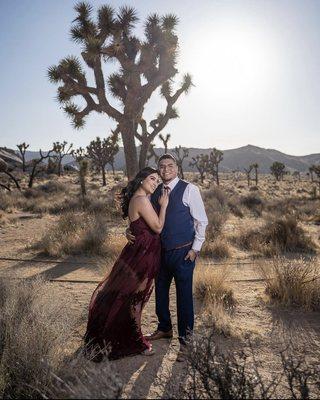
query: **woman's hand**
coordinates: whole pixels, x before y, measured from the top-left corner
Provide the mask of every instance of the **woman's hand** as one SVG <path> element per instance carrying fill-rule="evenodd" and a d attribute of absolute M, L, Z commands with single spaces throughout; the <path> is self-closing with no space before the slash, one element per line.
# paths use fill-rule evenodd
<path fill-rule="evenodd" d="M 158 202 L 161 207 L 165 207 L 165 209 L 168 205 L 169 199 L 169 194 L 167 190 L 163 190 L 161 196 L 159 198 Z"/>

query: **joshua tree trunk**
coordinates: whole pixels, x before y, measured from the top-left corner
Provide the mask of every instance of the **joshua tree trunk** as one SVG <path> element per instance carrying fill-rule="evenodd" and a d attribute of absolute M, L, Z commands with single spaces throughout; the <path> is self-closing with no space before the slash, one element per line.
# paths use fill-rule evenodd
<path fill-rule="evenodd" d="M 148 152 L 150 145 L 151 142 L 150 141 L 145 139 L 146 140 L 143 140 L 141 145 L 139 157 L 139 169 L 141 169 L 145 167 L 147 162 L 147 158 Z"/>
<path fill-rule="evenodd" d="M 106 186 L 106 175 L 105 170 L 105 166 L 104 164 L 101 168 L 102 174 L 103 183 L 102 186 Z"/>
<path fill-rule="evenodd" d="M 129 122 L 125 121 L 120 124 L 120 129 L 122 140 L 123 141 L 126 164 L 127 175 L 129 180 L 133 179 L 136 174 L 138 170 L 138 160 L 136 148 L 135 143 L 135 124 L 133 120 Z"/>

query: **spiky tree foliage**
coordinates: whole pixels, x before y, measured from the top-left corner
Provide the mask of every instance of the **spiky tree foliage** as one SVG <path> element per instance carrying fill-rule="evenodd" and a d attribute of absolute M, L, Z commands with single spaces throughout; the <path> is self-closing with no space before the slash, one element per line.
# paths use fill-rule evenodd
<path fill-rule="evenodd" d="M 248 168 L 244 168 L 245 173 L 246 173 L 248 186 L 249 188 L 251 181 L 251 173 L 253 169 L 253 167 L 251 164 Z"/>
<path fill-rule="evenodd" d="M 270 168 L 271 174 L 275 177 L 277 181 L 282 180 L 284 175 L 286 171 L 285 170 L 285 166 L 283 163 L 275 161 L 271 166 Z"/>
<path fill-rule="evenodd" d="M 208 171 L 208 162 L 209 158 L 208 155 L 201 154 L 194 157 L 192 157 L 192 161 L 188 164 L 192 167 L 195 167 L 198 171 L 200 175 L 201 182 L 203 183 L 204 181 L 205 175 Z"/>
<path fill-rule="evenodd" d="M 51 156 L 54 150 L 52 149 L 49 151 L 48 151 L 46 155 L 42 153 L 42 151 L 41 149 L 39 150 L 40 158 L 34 159 L 30 161 L 30 163 L 32 167 L 29 177 L 29 181 L 28 186 L 30 188 L 32 188 L 34 180 L 34 179 L 39 172 L 40 172 L 39 167 L 39 166 L 43 161 Z"/>
<path fill-rule="evenodd" d="M 73 145 L 72 143 L 68 146 L 67 147 L 68 143 L 65 141 L 61 142 L 63 143 L 58 142 L 54 142 L 53 145 L 53 150 L 55 154 L 54 156 L 55 156 L 57 163 L 57 170 L 58 176 L 61 176 L 62 166 L 62 161 L 65 156 L 69 154 L 71 154 Z"/>
<path fill-rule="evenodd" d="M 174 154 L 176 159 L 179 171 L 179 173 L 182 179 L 184 179 L 183 164 L 184 159 L 188 157 L 189 153 L 189 149 L 185 148 L 180 145 L 178 147 L 176 146 L 173 151 Z"/>
<path fill-rule="evenodd" d="M 208 160 L 208 169 L 214 180 L 219 187 L 220 180 L 219 182 L 219 165 L 220 163 L 223 159 L 223 153 L 222 151 L 215 148 L 213 148 L 209 155 Z"/>
<path fill-rule="evenodd" d="M 164 146 L 164 153 L 166 154 L 168 151 L 168 141 L 170 140 L 171 136 L 171 134 L 166 134 L 168 135 L 164 136 L 160 133 L 159 135 L 159 139 L 160 139 Z"/>
<path fill-rule="evenodd" d="M 172 80 L 178 72 L 176 67 L 178 44 L 178 38 L 175 31 L 178 21 L 177 17 L 170 14 L 162 17 L 155 14 L 148 17 L 145 23 L 145 37 L 141 40 L 134 35 L 133 30 L 138 21 L 136 10 L 131 7 L 121 7 L 117 13 L 108 5 L 101 6 L 98 11 L 96 20 L 92 16 L 92 8 L 88 3 L 80 2 L 75 5 L 77 16 L 71 29 L 71 38 L 82 46 L 82 51 L 81 55 L 87 67 L 94 73 L 94 86 L 89 86 L 86 75 L 78 57 L 70 56 L 62 59 L 58 65 L 52 66 L 48 69 L 48 75 L 51 82 L 59 84 L 57 99 L 62 103 L 64 111 L 71 117 L 75 128 L 80 128 L 84 126 L 86 116 L 93 111 L 103 114 L 113 119 L 116 123 L 120 133 L 124 147 L 127 174 L 131 179 L 138 170 L 138 161 L 135 137 L 141 141 L 141 147 L 139 163 L 141 167 L 145 165 L 149 145 L 165 126 L 169 120 L 178 116 L 174 105 L 182 93 L 187 93 L 192 84 L 191 76 L 185 75 L 179 89 L 174 92 Z M 145 105 L 157 88 L 161 88 L 161 93 L 167 103 L 166 110 L 150 122 L 151 131 L 148 131 L 147 124 L 143 116 Z M 104 76 L 103 63 L 118 61 L 119 69 L 108 76 Z M 85 103 L 84 108 L 78 105 L 72 100 L 77 96 L 81 96 Z M 113 97 L 121 104 L 118 108 L 110 103 Z"/>
<path fill-rule="evenodd" d="M 22 143 L 17 145 L 18 148 L 21 156 L 22 161 L 22 165 L 23 171 L 24 173 L 26 170 L 26 166 L 25 155 L 26 151 L 29 147 L 29 144 L 27 144 L 24 142 Z"/>
<path fill-rule="evenodd" d="M 105 169 L 107 164 L 111 164 L 113 166 L 115 156 L 119 150 L 119 147 L 117 143 L 118 139 L 118 134 L 114 134 L 109 137 L 102 140 L 98 137 L 94 140 L 90 142 L 89 146 L 87 146 L 87 152 L 88 156 L 92 161 L 94 166 L 95 166 L 101 171 L 102 175 L 102 185 L 106 187 L 106 178 Z"/>
<path fill-rule="evenodd" d="M 156 154 L 155 149 L 155 144 L 153 143 L 152 142 L 149 146 L 148 152 L 147 155 L 146 165 L 149 165 L 150 160 L 153 158 L 154 158 L 155 164 L 159 164 L 158 163 L 160 157 Z"/>

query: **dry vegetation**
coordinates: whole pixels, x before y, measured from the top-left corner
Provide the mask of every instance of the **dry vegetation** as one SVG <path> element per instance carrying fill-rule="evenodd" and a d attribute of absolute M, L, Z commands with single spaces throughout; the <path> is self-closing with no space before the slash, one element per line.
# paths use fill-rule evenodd
<path fill-rule="evenodd" d="M 195 336 L 187 366 L 188 383 L 171 396 L 210 398 L 214 397 L 227 398 L 272 397 L 275 386 L 267 386 L 273 381 L 268 374 L 259 375 L 254 360 L 255 344 L 251 354 L 245 341 L 251 331 L 238 323 L 242 300 L 236 292 L 232 273 L 242 273 L 241 259 L 256 263 L 257 255 L 262 262 L 262 268 L 255 271 L 265 280 L 265 293 L 272 305 L 257 302 L 259 307 L 301 309 L 315 313 L 319 312 L 320 292 L 319 266 L 318 262 L 319 246 L 320 199 L 314 196 L 310 182 L 295 182 L 287 180 L 275 183 L 269 176 L 260 178 L 259 186 L 248 188 L 244 180 L 237 181 L 223 174 L 219 188 L 206 181 L 202 184 L 198 181 L 203 194 L 209 221 L 207 240 L 203 248 L 202 256 L 195 270 L 194 283 L 195 296 L 201 307 L 197 327 L 199 337 Z M 71 332 L 75 330 L 74 314 L 68 312 L 51 284 L 40 281 L 23 281 L 19 284 L 0 281 L 0 361 L 0 389 L 3 397 L 11 397 L 96 398 L 119 397 L 121 385 L 108 363 L 98 369 L 80 355 L 71 355 L 68 343 Z M 123 175 L 107 176 L 107 188 L 100 187 L 100 179 L 93 174 L 88 177 L 86 198 L 81 197 L 77 175 L 71 174 L 58 178 L 54 176 L 39 180 L 33 189 L 25 189 L 22 181 L 22 191 L 0 192 L 0 230 L 6 231 L 16 216 L 24 213 L 42 218 L 48 228 L 25 250 L 60 258 L 65 256 L 84 255 L 94 259 L 99 256 L 112 262 L 126 242 L 123 233 L 127 222 L 122 222 L 118 207 L 116 194 L 123 183 Z M 286 393 L 287 397 L 307 397 L 304 393 L 318 394 L 315 380 L 316 366 L 302 358 L 292 350 L 277 354 L 281 372 L 281 384 L 274 393 Z M 217 338 L 236 344 L 237 348 L 226 351 L 217 346 Z M 232 269 L 233 259 L 238 261 L 239 269 Z M 194 175 L 187 175 L 187 180 L 194 181 Z M 101 375 L 109 378 L 101 381 Z"/>
<path fill-rule="evenodd" d="M 272 300 L 274 300 L 285 306 L 303 307 L 308 310 L 320 311 L 320 280 L 319 269 L 315 262 L 315 260 L 307 261 L 303 259 L 289 260 L 278 258 L 279 259 L 274 259 L 272 263 L 265 264 L 261 266 L 263 275 L 265 279 L 266 288 L 266 292 Z"/>
<path fill-rule="evenodd" d="M 109 364 L 104 365 L 104 381 L 91 365 L 87 363 L 81 355 L 75 356 L 68 354 L 68 344 L 76 325 L 76 320 L 64 298 L 55 295 L 52 285 L 41 280 L 34 280 L 10 283 L 0 279 L 0 395 L 4 398 L 36 398 L 51 395 L 55 398 L 84 398 L 87 391 L 92 399 L 94 394 L 99 398 L 112 397 L 119 393 L 121 386 L 119 380 L 112 371 Z"/>

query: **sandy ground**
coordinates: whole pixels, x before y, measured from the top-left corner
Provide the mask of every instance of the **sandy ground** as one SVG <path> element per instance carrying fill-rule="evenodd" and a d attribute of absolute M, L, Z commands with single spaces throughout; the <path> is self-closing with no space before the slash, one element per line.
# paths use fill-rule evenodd
<path fill-rule="evenodd" d="M 289 335 L 298 347 L 312 356 L 320 349 L 320 313 L 284 309 L 269 304 L 264 292 L 263 282 L 261 282 L 257 266 L 258 261 L 241 258 L 232 260 L 226 265 L 237 302 L 232 321 L 233 326 L 238 333 L 238 337 L 226 338 L 217 336 L 217 340 L 225 346 L 235 346 L 249 336 L 254 344 L 255 352 L 261 363 L 262 373 L 267 376 L 280 368 L 276 354 L 282 346 L 281 339 Z M 52 285 L 66 298 L 77 317 L 78 323 L 72 344 L 74 351 L 81 345 L 81 339 L 84 333 L 87 315 L 87 309 L 91 294 L 104 273 L 106 260 L 86 257 L 68 257 L 61 259 L 50 259 L 29 248 L 30 244 L 40 237 L 56 218 L 46 215 L 41 218 L 27 213 L 15 213 L 10 222 L 0 229 L 0 277 L 20 278 L 41 276 L 52 281 Z M 151 357 L 137 356 L 115 361 L 113 365 L 125 384 L 122 398 L 153 398 L 166 397 L 166 391 L 182 379 L 186 363 L 177 363 L 176 358 L 179 347 L 175 331 L 175 337 L 172 341 L 164 340 L 153 343 L 157 354 Z M 155 303 L 153 295 L 143 314 L 142 328 L 145 333 L 152 331 L 156 328 Z M 171 297 L 172 321 L 176 322 L 175 301 L 175 292 L 172 286 Z M 196 320 L 201 316 L 201 305 L 196 302 Z"/>

